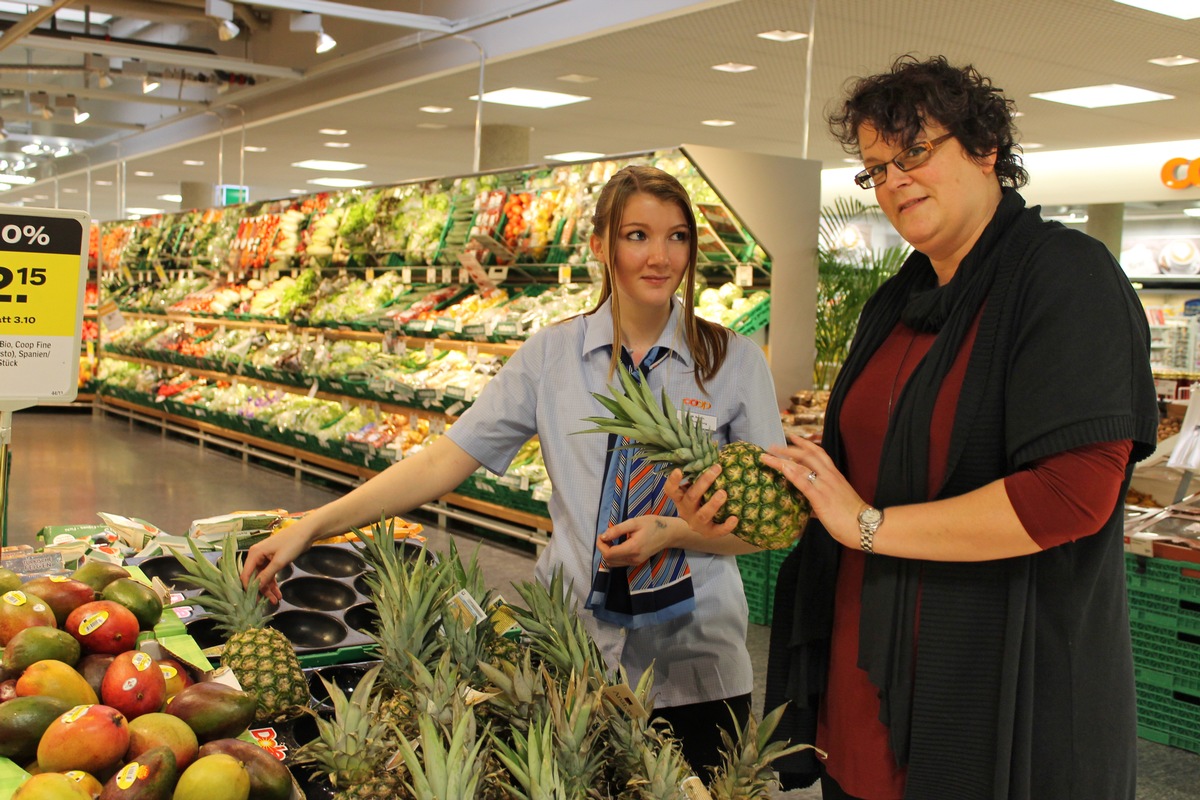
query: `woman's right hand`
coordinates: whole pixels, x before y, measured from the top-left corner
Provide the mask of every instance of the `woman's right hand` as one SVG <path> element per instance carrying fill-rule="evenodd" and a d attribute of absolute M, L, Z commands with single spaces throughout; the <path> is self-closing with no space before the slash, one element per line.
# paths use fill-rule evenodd
<path fill-rule="evenodd" d="M 669 476 L 664 488 L 665 493 L 674 502 L 679 517 L 683 518 L 692 530 L 707 538 L 716 538 L 728 535 L 736 528 L 738 520 L 737 516 L 729 516 L 721 524 L 715 524 L 713 520 L 727 499 L 725 490 L 719 490 L 705 503 L 704 496 L 722 470 L 718 465 L 713 465 L 699 475 L 690 483 L 684 485 L 682 472 L 678 469 L 673 470 Z"/>
<path fill-rule="evenodd" d="M 298 556 L 309 548 L 310 540 L 303 520 L 249 547 L 240 576 L 244 586 L 248 585 L 257 572 L 260 593 L 277 605 L 281 600 L 282 596 L 276 577 L 279 571 L 289 564 Z"/>

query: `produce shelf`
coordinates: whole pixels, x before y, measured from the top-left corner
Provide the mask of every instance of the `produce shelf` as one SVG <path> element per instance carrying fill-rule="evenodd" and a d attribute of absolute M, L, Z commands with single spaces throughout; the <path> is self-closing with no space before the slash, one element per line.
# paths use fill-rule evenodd
<path fill-rule="evenodd" d="M 379 470 L 357 465 L 286 443 L 227 428 L 190 417 L 185 417 L 115 397 L 100 395 L 94 407 L 102 413 L 112 413 L 127 419 L 192 439 L 201 447 L 210 446 L 239 455 L 245 462 L 255 459 L 292 472 L 296 478 L 313 477 L 352 488 L 374 476 Z M 420 510 L 436 516 L 438 527 L 446 527 L 449 520 L 483 528 L 533 545 L 539 550 L 547 544 L 552 530 L 552 522 L 548 517 L 450 492 L 435 502 L 422 506 Z"/>

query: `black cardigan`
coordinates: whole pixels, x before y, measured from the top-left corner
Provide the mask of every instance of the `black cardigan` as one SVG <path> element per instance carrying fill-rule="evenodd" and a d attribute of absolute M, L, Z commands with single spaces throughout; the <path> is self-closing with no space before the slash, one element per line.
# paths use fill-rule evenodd
<path fill-rule="evenodd" d="M 874 556 L 864 583 L 860 662 L 881 689 L 882 713 L 898 756 L 908 767 L 907 796 L 924 800 L 1133 798 L 1136 730 L 1131 651 L 1125 597 L 1121 501 L 1097 534 L 1031 556 L 978 563 L 920 562 Z M 1006 191 L 995 217 L 942 295 L 930 292 L 947 316 L 933 348 L 906 385 L 892 430 L 881 467 L 881 505 L 920 501 L 929 496 L 919 459 L 909 459 L 907 446 L 928 436 L 927 410 L 945 372 L 936 365 L 953 359 L 964 327 L 983 309 L 959 400 L 951 441 L 946 483 L 933 494 L 949 498 L 983 486 L 1039 458 L 1095 442 L 1132 439 L 1135 447 L 1129 467 L 1155 449 L 1157 418 L 1145 316 L 1124 274 L 1100 242 L 1041 219 L 1014 191 Z M 767 709 L 787 700 L 793 703 L 777 735 L 811 743 L 825 678 L 839 547 L 815 519 L 778 574 L 767 688 Z M 832 393 L 824 434 L 825 447 L 843 470 L 838 414 L 847 389 L 902 315 L 912 313 L 911 297 L 936 283 L 928 259 L 916 252 L 865 307 L 852 351 Z M 803 753 L 778 765 L 785 786 L 807 785 L 816 778 L 816 762 Z M 895 655 L 911 652 L 911 615 L 920 583 L 920 633 L 916 660 Z"/>

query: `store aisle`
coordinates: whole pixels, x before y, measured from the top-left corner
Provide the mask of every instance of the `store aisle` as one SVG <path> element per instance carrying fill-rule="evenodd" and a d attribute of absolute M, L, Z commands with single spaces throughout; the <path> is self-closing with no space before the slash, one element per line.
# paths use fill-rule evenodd
<path fill-rule="evenodd" d="M 317 485 L 195 443 L 122 418 L 74 409 L 30 409 L 13 415 L 13 466 L 8 499 L 9 544 L 35 544 L 37 531 L 46 525 L 98 522 L 97 510 L 145 519 L 172 534 L 185 534 L 192 520 L 239 510 L 282 508 L 292 511 L 315 507 L 342 493 L 343 489 Z M 1200 783 L 1200 755 L 1144 741 L 1140 743 L 1138 800 L 1195 800 Z M 510 596 L 512 582 L 531 579 L 533 554 L 457 531 L 452 536 L 464 558 L 477 551 L 488 583 Z M 769 629 L 751 624 L 748 644 L 756 666 L 755 708 L 761 710 Z M 433 519 L 413 515 L 425 524 L 431 548 L 445 553 L 452 534 L 432 527 Z M 821 800 L 816 788 L 778 794 L 779 800 Z"/>

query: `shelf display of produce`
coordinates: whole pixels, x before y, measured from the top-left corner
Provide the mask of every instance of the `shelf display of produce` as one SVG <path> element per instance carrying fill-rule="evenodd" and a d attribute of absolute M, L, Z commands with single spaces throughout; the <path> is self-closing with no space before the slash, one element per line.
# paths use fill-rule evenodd
<path fill-rule="evenodd" d="M 361 428 L 387 414 L 430 420 L 437 431 L 452 423 L 520 343 L 543 326 L 593 308 L 599 293 L 598 271 L 589 254 L 590 219 L 600 186 L 627 163 L 652 163 L 678 176 L 692 196 L 701 231 L 697 313 L 747 335 L 764 336 L 771 317 L 772 262 L 745 226 L 681 148 L 571 165 L 551 166 L 352 190 L 101 224 L 97 240 L 102 294 L 118 306 L 121 321 L 101 331 L 100 404 L 155 411 L 178 425 L 203 420 L 213 436 L 223 431 L 300 450 L 348 464 L 356 481 L 391 462 L 379 448 L 368 457 L 342 436 L 359 430 L 331 431 L 335 414 L 278 417 L 297 429 L 247 430 L 252 415 L 229 413 L 229 398 L 216 394 L 217 409 L 207 407 L 213 393 L 233 389 L 334 405 L 343 428 L 358 420 Z M 510 509 L 534 514 L 539 531 L 550 531 L 545 504 L 550 489 L 522 476 L 487 477 L 476 475 L 456 494 L 504 520 Z M 168 400 L 156 392 L 189 381 L 190 393 Z M 127 386 L 132 370 L 141 389 Z"/>

